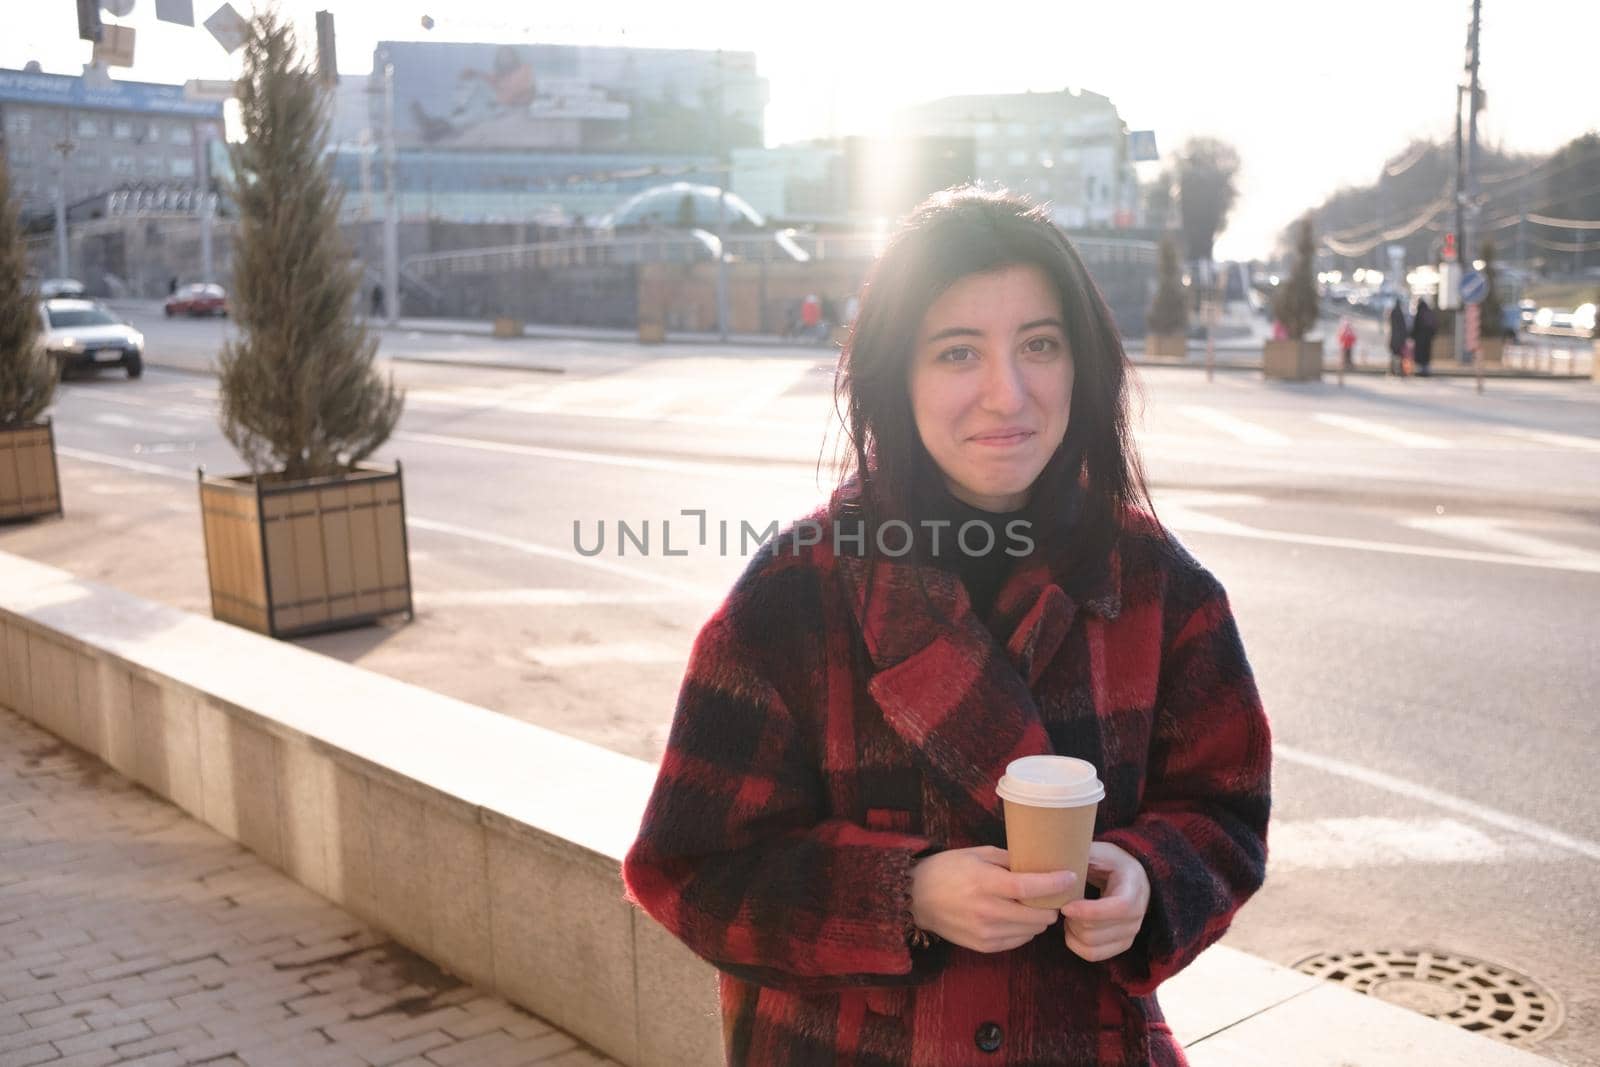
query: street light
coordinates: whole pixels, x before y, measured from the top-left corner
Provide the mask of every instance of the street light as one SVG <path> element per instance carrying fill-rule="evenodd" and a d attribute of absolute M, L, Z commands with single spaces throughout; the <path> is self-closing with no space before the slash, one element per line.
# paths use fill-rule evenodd
<path fill-rule="evenodd" d="M 64 116 L 65 127 L 62 140 L 53 146 L 60 156 L 60 166 L 56 190 L 55 234 L 57 243 L 58 277 L 66 278 L 71 276 L 69 268 L 69 247 L 67 221 L 67 204 L 68 158 L 75 148 L 75 144 L 71 139 L 72 112 L 68 111 Z"/>

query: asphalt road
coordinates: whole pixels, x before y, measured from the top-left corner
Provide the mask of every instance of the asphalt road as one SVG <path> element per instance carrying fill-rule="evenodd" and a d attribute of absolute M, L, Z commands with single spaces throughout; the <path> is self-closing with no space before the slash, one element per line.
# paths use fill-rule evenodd
<path fill-rule="evenodd" d="M 1270 386 L 1251 374 L 1147 369 L 1138 435 L 1160 514 L 1229 589 L 1274 727 L 1277 749 L 1272 867 L 1267 887 L 1243 912 L 1227 942 L 1287 964 L 1321 951 L 1424 946 L 1497 962 L 1532 976 L 1563 1003 L 1566 1024 L 1537 1050 L 1570 1064 L 1600 1064 L 1600 803 L 1591 782 L 1600 740 L 1595 612 L 1600 600 L 1600 389 L 1588 383 L 1493 382 L 1481 398 L 1467 381 L 1352 378 L 1346 385 Z M 384 456 L 404 458 L 418 619 L 302 641 L 312 648 L 648 759 L 658 756 L 685 657 L 698 625 L 745 563 L 737 543 L 741 520 L 758 529 L 800 514 L 825 492 L 830 375 L 817 349 L 723 350 L 569 341 L 496 343 L 473 337 L 385 334 L 382 351 L 409 394 L 406 418 Z M 239 465 L 216 428 L 214 379 L 155 366 L 137 383 L 112 377 L 66 384 L 55 407 L 68 519 L 0 530 L 0 546 L 192 611 L 208 610 L 193 479 L 197 463 L 222 472 Z M 204 366 L 220 338 L 220 324 L 145 321 L 151 361 Z M 438 358 L 520 360 L 545 372 L 402 361 Z M 618 552 L 617 522 L 651 530 L 650 553 Z M 585 547 L 606 527 L 606 551 L 590 559 L 574 551 L 575 528 Z M 686 509 L 705 509 L 710 535 L 703 547 Z M 685 556 L 662 553 L 665 522 Z M 729 523 L 730 552 L 717 551 L 719 523 Z"/>

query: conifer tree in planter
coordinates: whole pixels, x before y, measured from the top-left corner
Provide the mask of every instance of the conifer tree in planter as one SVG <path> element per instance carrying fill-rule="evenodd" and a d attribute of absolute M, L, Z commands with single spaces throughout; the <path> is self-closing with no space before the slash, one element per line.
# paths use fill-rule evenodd
<path fill-rule="evenodd" d="M 57 377 L 56 366 L 37 341 L 40 325 L 37 300 L 26 281 L 26 255 L 12 197 L 4 141 L 0 136 L 0 522 L 62 514 L 60 490 L 50 422 L 40 418 L 51 402 Z"/>
<path fill-rule="evenodd" d="M 1182 283 L 1178 249 L 1173 237 L 1169 235 L 1162 239 L 1159 252 L 1157 290 L 1147 314 L 1147 334 L 1145 348 L 1147 356 L 1185 358 L 1187 351 L 1187 305 Z"/>
<path fill-rule="evenodd" d="M 402 395 L 373 368 L 377 344 L 355 313 L 359 278 L 338 228 L 340 197 L 323 150 L 328 121 L 323 85 L 299 56 L 291 30 L 270 7 L 252 19 L 239 95 L 244 141 L 231 147 L 239 220 L 230 308 L 239 333 L 220 353 L 221 429 L 250 467 L 249 474 L 199 479 L 214 616 L 277 637 L 366 623 L 384 614 L 412 610 L 400 465 L 389 471 L 362 462 L 388 439 L 401 413 Z"/>
<path fill-rule="evenodd" d="M 1280 286 L 1273 303 L 1274 316 L 1288 334 L 1288 340 L 1271 340 L 1266 343 L 1263 362 L 1264 375 L 1268 378 L 1288 380 L 1320 380 L 1323 360 L 1322 341 L 1306 341 L 1306 336 L 1317 322 L 1319 306 L 1314 274 L 1315 246 L 1310 216 L 1300 220 L 1296 238 L 1296 259 L 1289 278 Z"/>

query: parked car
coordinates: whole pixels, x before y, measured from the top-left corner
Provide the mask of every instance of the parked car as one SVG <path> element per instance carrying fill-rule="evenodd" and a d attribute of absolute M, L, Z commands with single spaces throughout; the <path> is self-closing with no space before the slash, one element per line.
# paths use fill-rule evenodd
<path fill-rule="evenodd" d="M 83 298 L 86 294 L 86 288 L 83 283 L 75 279 L 65 278 L 52 278 L 42 280 L 39 284 L 39 297 L 46 300 L 60 297 L 75 298 Z"/>
<path fill-rule="evenodd" d="M 1540 306 L 1535 314 L 1528 332 L 1548 336 L 1577 336 L 1578 330 L 1574 322 L 1574 309 L 1560 307 Z"/>
<path fill-rule="evenodd" d="M 228 316 L 225 290 L 218 284 L 197 283 L 181 287 L 165 301 L 165 314 L 169 318 L 179 314 L 194 316 Z"/>
<path fill-rule="evenodd" d="M 62 377 L 79 370 L 91 371 L 110 366 L 122 366 L 129 378 L 139 378 L 142 374 L 145 340 L 142 333 L 118 319 L 102 305 L 88 300 L 59 298 L 39 302 L 42 331 L 38 343 L 56 360 Z"/>

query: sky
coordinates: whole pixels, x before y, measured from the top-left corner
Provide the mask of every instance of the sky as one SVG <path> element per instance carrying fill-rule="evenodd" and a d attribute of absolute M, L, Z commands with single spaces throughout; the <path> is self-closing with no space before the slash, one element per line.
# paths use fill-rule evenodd
<path fill-rule="evenodd" d="M 802 4 L 691 0 L 673 6 L 641 0 L 606 0 L 592 17 L 519 0 L 277 0 L 310 43 L 315 10 L 334 12 L 341 72 L 369 74 L 373 47 L 378 40 L 537 42 L 754 51 L 771 90 L 765 125 L 769 145 L 826 135 L 877 132 L 900 106 L 946 95 L 1084 89 L 1109 96 L 1130 129 L 1153 129 L 1164 158 L 1191 136 L 1215 136 L 1235 144 L 1242 158 L 1239 201 L 1216 248 L 1221 259 L 1269 255 L 1283 226 L 1342 186 L 1371 183 L 1383 164 L 1414 139 L 1453 135 L 1455 92 L 1463 64 L 1471 0 L 1351 0 L 1319 4 L 1281 0 L 1096 0 L 1017 0 L 992 7 L 925 0 L 921 5 L 815 0 Z M 1546 152 L 1600 125 L 1600 92 L 1593 80 L 1593 43 L 1600 38 L 1600 1 L 1585 0 L 1482 0 L 1481 79 L 1488 105 L 1480 117 L 1480 139 L 1508 150 Z M 135 0 L 125 22 L 138 33 L 135 65 L 112 76 L 154 82 L 233 78 L 239 67 L 204 31 L 156 22 L 153 0 Z M 7 0 L 6 33 L 0 37 L 0 67 L 18 68 L 36 59 L 47 72 L 79 74 L 91 47 L 77 39 L 74 6 L 67 0 Z M 195 0 L 197 20 L 206 18 L 222 0 Z M 252 0 L 233 0 L 247 14 Z"/>

